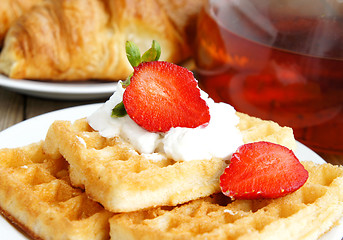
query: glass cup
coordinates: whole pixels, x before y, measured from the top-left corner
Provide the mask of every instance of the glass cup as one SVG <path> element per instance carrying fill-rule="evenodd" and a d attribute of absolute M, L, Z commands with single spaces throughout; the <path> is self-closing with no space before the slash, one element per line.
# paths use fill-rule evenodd
<path fill-rule="evenodd" d="M 273 120 L 284 126 L 288 126 L 293 128 L 296 139 L 315 150 L 329 152 L 343 153 L 343 1 L 335 0 L 209 0 L 206 8 L 202 10 L 198 20 L 195 53 L 196 71 L 200 86 L 216 101 L 223 101 L 232 105 L 239 111 L 267 120 Z"/>

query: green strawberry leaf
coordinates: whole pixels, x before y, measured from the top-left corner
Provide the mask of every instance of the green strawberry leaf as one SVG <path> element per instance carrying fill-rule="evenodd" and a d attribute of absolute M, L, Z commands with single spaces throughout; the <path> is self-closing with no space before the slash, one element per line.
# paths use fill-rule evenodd
<path fill-rule="evenodd" d="M 125 108 L 123 102 L 118 103 L 112 110 L 112 114 L 110 115 L 115 118 L 117 118 L 125 116 L 127 113 Z"/>
<path fill-rule="evenodd" d="M 141 56 L 140 51 L 137 45 L 132 42 L 128 41 L 126 43 L 126 54 L 129 61 L 132 66 L 133 67 L 134 67 L 138 66 L 141 62 Z"/>
<path fill-rule="evenodd" d="M 161 48 L 158 42 L 154 40 L 153 39 L 152 46 L 152 47 L 145 52 L 142 57 L 142 62 L 158 61 L 160 57 L 161 53 Z"/>

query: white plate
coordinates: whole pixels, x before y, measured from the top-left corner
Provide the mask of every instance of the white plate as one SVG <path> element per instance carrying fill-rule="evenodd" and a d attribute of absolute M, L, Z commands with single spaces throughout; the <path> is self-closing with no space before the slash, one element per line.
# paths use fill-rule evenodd
<path fill-rule="evenodd" d="M 52 99 L 73 100 L 90 100 L 95 99 L 106 98 L 112 95 L 115 89 L 117 82 L 99 82 L 95 81 L 75 82 L 49 82 L 29 80 L 17 79 L 11 79 L 4 75 L 0 74 L 0 87 L 3 87 L 12 91 L 32 96 Z"/>
<path fill-rule="evenodd" d="M 38 116 L 27 120 L 17 124 L 1 132 L 0 133 L 0 148 L 9 147 L 18 147 L 42 140 L 45 136 L 48 128 L 54 120 L 68 120 L 72 121 L 87 116 L 97 109 L 102 104 L 91 104 L 89 105 L 79 106 L 56 111 Z M 0 225 L 1 239 L 7 239 L 26 240 L 29 238 L 26 237 L 15 228 L 2 217 L 0 217 Z M 298 143 L 296 154 L 300 161 L 310 160 L 320 164 L 326 162 L 318 155 L 301 143 L 297 142 Z M 342 218 L 339 225 L 337 226 L 320 238 L 320 240 L 341 240 L 343 235 L 343 218 Z"/>

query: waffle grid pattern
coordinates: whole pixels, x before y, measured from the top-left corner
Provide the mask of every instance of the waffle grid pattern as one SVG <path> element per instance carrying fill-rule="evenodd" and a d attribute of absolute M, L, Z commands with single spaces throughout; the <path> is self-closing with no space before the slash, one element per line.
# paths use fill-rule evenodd
<path fill-rule="evenodd" d="M 237 200 L 233 202 L 222 194 L 215 195 L 172 208 L 159 208 L 143 211 L 116 215 L 111 220 L 111 238 L 116 239 L 316 239 L 340 219 L 343 213 L 343 194 L 340 188 L 343 184 L 343 168 L 326 165 L 318 166 L 310 162 L 303 163 L 310 173 L 310 178 L 304 186 L 294 193 L 278 199 L 265 200 Z"/>
<path fill-rule="evenodd" d="M 66 236 L 70 239 L 108 239 L 108 219 L 112 214 L 103 209 L 101 205 L 89 199 L 85 193 L 80 189 L 71 187 L 68 170 L 68 163 L 62 158 L 52 159 L 45 155 L 42 148 L 43 142 L 39 142 L 25 147 L 13 149 L 2 149 L 0 152 L 0 204 L 3 214 L 28 232 L 34 238 L 41 239 L 67 239 Z"/>

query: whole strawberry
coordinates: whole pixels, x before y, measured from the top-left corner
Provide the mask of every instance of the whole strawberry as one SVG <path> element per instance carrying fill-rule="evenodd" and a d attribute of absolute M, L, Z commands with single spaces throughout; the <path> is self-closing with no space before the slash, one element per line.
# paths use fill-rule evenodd
<path fill-rule="evenodd" d="M 129 61 L 134 66 L 134 71 L 127 81 L 125 81 L 123 86 L 126 87 L 123 97 L 123 106 L 119 106 L 114 109 L 116 112 L 124 107 L 126 112 L 130 117 L 134 121 L 143 128 L 151 132 L 167 132 L 170 128 L 177 127 L 181 127 L 194 128 L 208 123 L 210 119 L 209 109 L 206 103 L 200 96 L 200 90 L 192 72 L 185 68 L 168 62 L 158 61 L 160 54 L 160 46 L 154 41 L 151 48 L 141 57 L 138 49 L 132 42 L 127 42 L 127 53 Z"/>
<path fill-rule="evenodd" d="M 298 189 L 305 183 L 308 177 L 308 172 L 299 161 L 291 150 L 283 146 L 268 142 L 256 142 L 243 145 L 233 154 L 229 165 L 220 178 L 220 186 L 224 194 L 234 199 L 276 198 L 281 197 Z"/>

